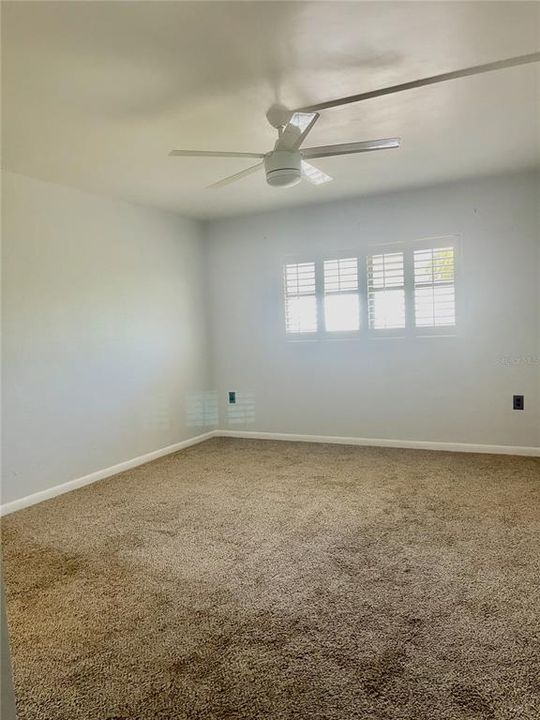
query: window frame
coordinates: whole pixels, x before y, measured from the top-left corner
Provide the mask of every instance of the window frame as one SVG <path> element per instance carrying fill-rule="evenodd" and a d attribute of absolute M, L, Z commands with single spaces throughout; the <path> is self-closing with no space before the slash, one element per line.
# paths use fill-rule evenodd
<path fill-rule="evenodd" d="M 279 270 L 281 281 L 281 299 L 279 321 L 282 336 L 288 342 L 314 342 L 319 341 L 366 340 L 370 341 L 436 338 L 453 338 L 460 335 L 462 328 L 462 310 L 464 303 L 464 296 L 461 276 L 462 256 L 462 234 L 455 233 L 421 237 L 387 242 L 374 242 L 357 247 L 346 247 L 334 252 L 306 252 L 282 256 Z M 439 247 L 453 247 L 454 256 L 455 326 L 416 327 L 415 304 L 414 251 Z M 405 328 L 369 328 L 369 320 L 367 262 L 370 255 L 403 252 L 404 268 Z M 324 282 L 324 262 L 356 257 L 358 273 L 358 287 L 357 292 L 359 305 L 359 329 L 347 331 L 326 330 L 324 304 L 325 297 Z M 288 333 L 286 327 L 286 306 L 285 265 L 300 263 L 315 263 L 315 293 L 317 313 L 317 328 L 314 332 L 296 333 Z"/>

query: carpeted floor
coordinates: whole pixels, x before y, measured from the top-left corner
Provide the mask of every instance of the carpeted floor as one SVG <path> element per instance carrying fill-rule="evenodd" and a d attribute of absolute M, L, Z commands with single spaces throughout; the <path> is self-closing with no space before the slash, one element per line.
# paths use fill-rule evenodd
<path fill-rule="evenodd" d="M 216 439 L 10 516 L 3 521 L 5 571 L 19 720 L 489 720 L 537 720 L 540 716 L 540 459 L 261 441 Z"/>

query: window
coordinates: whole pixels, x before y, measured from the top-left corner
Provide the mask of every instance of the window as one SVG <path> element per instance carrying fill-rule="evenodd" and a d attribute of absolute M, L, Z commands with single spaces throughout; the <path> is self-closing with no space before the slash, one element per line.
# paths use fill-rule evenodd
<path fill-rule="evenodd" d="M 416 326 L 420 328 L 454 326 L 455 322 L 454 247 L 443 247 L 418 250 L 414 251 L 414 281 L 415 303 L 415 318 Z"/>
<path fill-rule="evenodd" d="M 317 304 L 315 282 L 315 263 L 310 261 L 305 263 L 287 264 L 284 268 L 285 305 L 286 327 L 286 333 L 312 333 L 317 331 Z"/>
<path fill-rule="evenodd" d="M 359 329 L 358 259 L 356 258 L 344 258 L 346 259 L 324 260 L 324 303 L 325 329 L 330 332 L 341 331 L 355 331 Z"/>
<path fill-rule="evenodd" d="M 340 333 L 349 337 L 387 336 L 400 337 L 444 335 L 453 334 L 456 323 L 456 286 L 459 275 L 460 244 L 455 235 L 382 245 L 368 254 L 357 255 L 354 249 L 341 252 L 346 257 L 289 263 L 283 266 L 286 334 L 322 339 L 337 338 Z"/>
<path fill-rule="evenodd" d="M 368 321 L 370 329 L 396 329 L 405 327 L 404 255 L 401 251 L 396 253 L 387 253 L 368 256 L 367 261 L 368 301 Z"/>

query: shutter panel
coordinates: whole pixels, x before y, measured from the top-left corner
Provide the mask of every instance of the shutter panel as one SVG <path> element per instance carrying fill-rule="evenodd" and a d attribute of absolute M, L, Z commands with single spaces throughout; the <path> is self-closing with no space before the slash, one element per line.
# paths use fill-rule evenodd
<path fill-rule="evenodd" d="M 367 261 L 368 309 L 369 328 L 377 330 L 384 329 L 397 329 L 405 327 L 405 301 L 404 278 L 404 257 L 402 252 L 396 253 L 387 253 L 368 256 Z"/>
<path fill-rule="evenodd" d="M 454 251 L 453 247 L 442 247 L 414 251 L 415 312 L 416 327 L 442 327 L 455 325 L 455 274 Z"/>
<path fill-rule="evenodd" d="M 317 306 L 315 284 L 315 264 L 312 262 L 289 264 L 284 266 L 285 317 L 287 333 L 311 333 L 317 331 Z"/>
<path fill-rule="evenodd" d="M 360 321 L 360 312 L 358 286 L 358 258 L 342 258 L 344 259 L 328 260 L 324 261 L 324 297 L 325 329 L 330 332 L 340 331 L 345 332 L 358 331 Z"/>

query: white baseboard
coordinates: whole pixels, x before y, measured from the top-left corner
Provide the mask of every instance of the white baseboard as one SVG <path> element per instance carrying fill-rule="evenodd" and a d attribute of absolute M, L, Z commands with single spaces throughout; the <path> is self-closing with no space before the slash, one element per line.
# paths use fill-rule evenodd
<path fill-rule="evenodd" d="M 388 439 L 295 434 L 234 430 L 215 430 L 214 436 L 253 439 L 262 439 L 301 442 L 338 444 L 379 447 L 387 447 L 473 453 L 504 454 L 530 456 L 540 456 L 540 447 L 534 447 L 495 445 L 425 441 Z"/>
<path fill-rule="evenodd" d="M 73 490 L 117 474 L 204 441 L 214 436 L 214 430 L 194 437 L 131 459 L 81 477 L 16 500 L 0 505 L 0 516 L 3 516 Z"/>
<path fill-rule="evenodd" d="M 214 437 L 222 437 L 336 444 L 379 447 L 388 447 L 474 453 L 503 454 L 540 457 L 540 447 L 533 447 L 421 441 L 333 436 L 264 432 L 237 430 L 214 430 L 117 464 L 22 498 L 0 505 L 0 517 L 106 478 L 199 443 Z"/>

